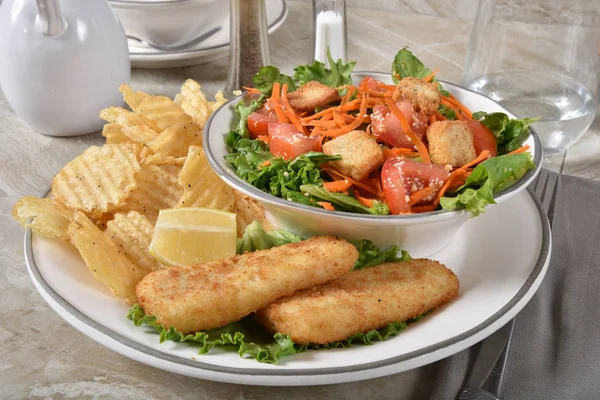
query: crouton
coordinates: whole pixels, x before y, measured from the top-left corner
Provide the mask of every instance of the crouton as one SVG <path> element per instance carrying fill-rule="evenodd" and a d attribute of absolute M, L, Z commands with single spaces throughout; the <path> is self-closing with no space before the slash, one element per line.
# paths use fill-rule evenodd
<path fill-rule="evenodd" d="M 337 89 L 328 86 L 316 81 L 310 81 L 302 86 L 297 90 L 288 94 L 288 98 L 291 106 L 296 110 L 301 111 L 312 111 L 317 107 L 322 108 L 334 101 L 339 99 L 339 94 Z"/>
<path fill-rule="evenodd" d="M 357 130 L 336 138 L 324 144 L 323 145 L 323 153 L 330 155 L 338 154 L 342 156 L 342 160 L 331 162 L 331 166 L 343 174 L 356 180 L 361 181 L 368 177 L 370 173 L 378 168 L 382 165 L 384 160 L 382 152 L 376 141 L 363 131 Z"/>
<path fill-rule="evenodd" d="M 476 158 L 476 153 L 473 141 L 473 131 L 465 121 L 439 121 L 430 125 L 427 132 L 427 137 L 429 144 L 429 151 L 432 162 L 438 164 L 449 164 L 455 167 L 459 167 L 471 161 Z"/>
<path fill-rule="evenodd" d="M 405 101 L 411 103 L 417 112 L 421 112 L 429 116 L 435 113 L 438 109 L 441 102 L 441 96 L 437 88 L 436 84 L 429 82 L 423 82 L 422 80 L 412 77 L 406 77 L 399 81 L 395 89 L 392 97 L 394 101 Z"/>

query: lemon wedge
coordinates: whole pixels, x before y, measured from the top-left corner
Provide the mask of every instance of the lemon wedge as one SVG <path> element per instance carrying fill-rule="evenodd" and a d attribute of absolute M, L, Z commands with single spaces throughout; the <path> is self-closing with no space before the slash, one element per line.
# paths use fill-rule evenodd
<path fill-rule="evenodd" d="M 172 266 L 188 266 L 234 256 L 236 252 L 236 214 L 219 210 L 204 208 L 180 208 L 160 210 L 149 250 L 152 255 L 162 263 Z"/>

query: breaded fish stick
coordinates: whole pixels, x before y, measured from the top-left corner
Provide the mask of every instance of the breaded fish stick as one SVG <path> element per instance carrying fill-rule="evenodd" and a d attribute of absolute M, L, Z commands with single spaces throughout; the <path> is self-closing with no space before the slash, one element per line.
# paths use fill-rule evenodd
<path fill-rule="evenodd" d="M 255 317 L 268 331 L 290 335 L 294 342 L 302 344 L 323 344 L 346 339 L 353 334 L 381 328 L 392 322 L 404 321 L 437 307 L 447 302 L 458 294 L 459 282 L 454 273 L 438 262 L 425 259 L 414 259 L 409 261 L 385 264 L 351 272 L 338 279 L 313 288 L 296 292 L 293 296 L 281 299 L 256 313 Z"/>
<path fill-rule="evenodd" d="M 285 245 L 267 250 L 258 251 L 200 265 L 185 268 L 175 267 L 156 271 L 149 274 L 137 285 L 136 290 L 139 303 L 147 313 L 155 315 L 159 323 L 166 327 L 173 327 L 185 333 L 207 330 L 219 327 L 238 320 L 284 296 L 290 296 L 297 290 L 309 288 L 339 277 L 348 272 L 353 266 L 358 257 L 358 252 L 354 246 L 346 241 L 332 237 L 323 236 L 309 239 L 298 243 Z"/>

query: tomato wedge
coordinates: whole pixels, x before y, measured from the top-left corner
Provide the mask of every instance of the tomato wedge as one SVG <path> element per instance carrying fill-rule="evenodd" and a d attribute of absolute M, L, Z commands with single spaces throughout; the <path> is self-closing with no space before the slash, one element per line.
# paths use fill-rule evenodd
<path fill-rule="evenodd" d="M 385 201 L 389 208 L 392 214 L 398 214 L 410 212 L 409 198 L 410 194 L 427 187 L 434 187 L 436 190 L 440 188 L 448 177 L 449 173 L 442 165 L 432 164 L 425 164 L 408 158 L 398 157 L 393 157 L 387 159 L 383 166 L 381 175 L 382 187 Z"/>
<path fill-rule="evenodd" d="M 497 156 L 497 146 L 496 139 L 492 132 L 484 125 L 480 122 L 476 120 L 470 120 L 466 122 L 473 132 L 473 138 L 475 150 L 478 156 L 483 150 L 489 150 L 491 158 Z"/>
<path fill-rule="evenodd" d="M 398 147 L 414 149 L 413 143 L 404 132 L 398 119 L 393 115 L 388 107 L 380 105 L 375 105 L 371 116 L 372 124 L 372 131 L 374 136 L 379 140 L 394 147 Z M 416 135 L 422 140 L 425 135 L 427 127 L 427 118 L 422 114 L 414 111 L 413 106 L 407 102 L 398 102 L 397 105 L 402 113 L 411 124 L 411 128 Z"/>
<path fill-rule="evenodd" d="M 312 151 L 319 151 L 321 139 L 320 136 L 307 136 L 303 133 L 297 130 L 293 124 L 281 123 L 270 123 L 268 126 L 268 131 L 270 150 L 273 155 L 287 159 L 293 159 L 305 153 Z"/>
<path fill-rule="evenodd" d="M 385 93 L 387 90 L 384 83 L 374 78 L 370 77 L 366 77 L 360 82 L 359 86 L 368 90 Z"/>
<path fill-rule="evenodd" d="M 247 123 L 248 128 L 251 138 L 255 139 L 259 136 L 268 136 L 268 127 L 269 123 L 278 122 L 277 116 L 273 110 L 271 105 L 268 101 L 264 106 L 255 112 L 252 113 L 248 116 Z"/>

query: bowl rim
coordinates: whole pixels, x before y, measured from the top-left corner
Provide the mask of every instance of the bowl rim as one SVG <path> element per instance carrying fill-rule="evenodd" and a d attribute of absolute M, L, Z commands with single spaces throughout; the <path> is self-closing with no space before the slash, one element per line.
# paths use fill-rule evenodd
<path fill-rule="evenodd" d="M 416 214 L 386 215 L 361 214 L 344 211 L 331 211 L 280 198 L 256 188 L 243 180 L 229 167 L 224 167 L 226 161 L 217 159 L 211 148 L 209 139 L 211 126 L 215 117 L 223 107 L 227 107 L 248 95 L 246 91 L 218 107 L 208 119 L 203 132 L 203 147 L 210 166 L 217 175 L 229 185 L 251 197 L 274 206 L 285 208 L 289 210 L 314 213 L 318 216 L 347 218 L 360 221 L 380 222 L 387 221 L 397 223 L 407 222 L 414 223 L 424 219 L 431 220 L 444 220 L 464 217 L 468 212 L 464 209 L 452 211 L 440 210 Z M 502 197 L 520 191 L 530 184 L 541 168 L 543 153 L 541 142 L 536 131 L 530 126 L 530 134 L 534 141 L 534 153 L 533 161 L 536 167 L 526 172 L 516 184 L 495 194 L 493 199 L 497 201 Z M 508 115 L 513 118 L 520 118 L 513 113 L 508 111 L 496 101 L 482 94 L 447 81 L 439 80 L 445 84 L 451 86 L 453 90 L 464 91 L 486 99 L 496 104 Z M 352 72 L 352 76 L 380 76 L 391 77 L 388 73 L 361 70 Z"/>

